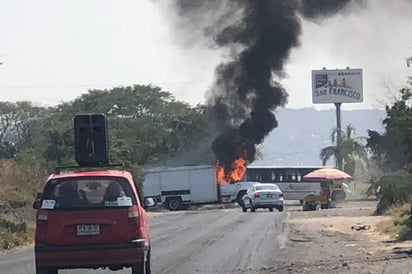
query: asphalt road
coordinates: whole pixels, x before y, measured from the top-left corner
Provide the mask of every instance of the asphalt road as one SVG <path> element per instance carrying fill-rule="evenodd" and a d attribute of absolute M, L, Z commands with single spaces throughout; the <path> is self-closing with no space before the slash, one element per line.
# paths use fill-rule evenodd
<path fill-rule="evenodd" d="M 150 224 L 152 243 L 152 273 L 235 273 L 258 273 L 270 265 L 270 260 L 284 248 L 287 240 L 287 230 L 284 225 L 285 213 L 271 212 L 259 208 L 255 213 L 243 213 L 240 208 L 231 208 L 229 209 L 217 209 L 175 212 L 157 213 L 150 214 Z M 34 260 L 33 247 L 25 247 L 1 256 L 0 257 L 0 273 L 17 274 L 28 273 L 34 273 Z M 102 274 L 100 273 L 115 273 L 119 274 L 130 273 L 130 269 L 113 272 L 109 270 L 62 270 L 58 273 L 72 274 L 89 273 Z"/>

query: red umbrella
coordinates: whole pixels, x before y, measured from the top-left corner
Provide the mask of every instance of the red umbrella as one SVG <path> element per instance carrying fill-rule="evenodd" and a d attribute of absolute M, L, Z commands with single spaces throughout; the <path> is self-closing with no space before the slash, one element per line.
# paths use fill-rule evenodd
<path fill-rule="evenodd" d="M 352 176 L 340 170 L 333 168 L 322 168 L 311 172 L 307 174 L 302 178 L 307 179 L 328 179 L 332 180 L 343 179 L 349 179 L 347 180 L 353 179 Z"/>

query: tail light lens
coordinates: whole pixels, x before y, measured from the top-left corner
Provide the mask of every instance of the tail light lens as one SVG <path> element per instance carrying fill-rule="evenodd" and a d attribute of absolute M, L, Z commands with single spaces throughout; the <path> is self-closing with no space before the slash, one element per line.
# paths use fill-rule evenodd
<path fill-rule="evenodd" d="M 259 198 L 260 197 L 260 193 L 258 192 L 257 191 L 254 195 L 255 198 Z"/>
<path fill-rule="evenodd" d="M 44 241 L 46 237 L 47 226 L 48 216 L 48 211 L 44 210 L 39 210 L 37 214 L 36 231 L 36 241 Z"/>
<path fill-rule="evenodd" d="M 282 197 L 284 197 L 284 196 L 283 192 L 280 192 L 279 195 L 280 199 Z"/>
<path fill-rule="evenodd" d="M 137 207 L 135 206 L 129 207 L 128 214 L 129 225 L 131 237 L 132 240 L 138 238 L 139 236 L 139 212 Z"/>

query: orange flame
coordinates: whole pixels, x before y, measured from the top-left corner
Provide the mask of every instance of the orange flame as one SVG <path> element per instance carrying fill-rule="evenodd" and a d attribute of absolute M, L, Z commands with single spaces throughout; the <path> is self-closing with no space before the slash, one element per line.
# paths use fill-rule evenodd
<path fill-rule="evenodd" d="M 217 160 L 216 167 L 216 175 L 217 183 L 220 184 L 228 184 L 235 183 L 241 180 L 245 174 L 246 173 L 246 169 L 247 161 L 243 158 L 242 157 L 237 159 L 231 164 L 231 170 L 227 171 L 226 172 L 224 166 L 219 165 L 219 163 Z"/>

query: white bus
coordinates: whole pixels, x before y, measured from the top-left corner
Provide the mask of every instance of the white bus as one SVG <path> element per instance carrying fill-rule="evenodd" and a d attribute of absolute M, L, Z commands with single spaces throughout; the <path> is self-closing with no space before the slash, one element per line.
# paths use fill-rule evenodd
<path fill-rule="evenodd" d="M 253 181 L 265 183 L 273 183 L 277 184 L 284 194 L 284 200 L 296 200 L 303 201 L 303 198 L 311 194 L 316 195 L 320 195 L 324 189 L 321 185 L 325 185 L 322 182 L 306 181 L 302 178 L 308 173 L 318 169 L 325 168 L 325 166 L 248 166 L 244 180 L 247 181 Z"/>

